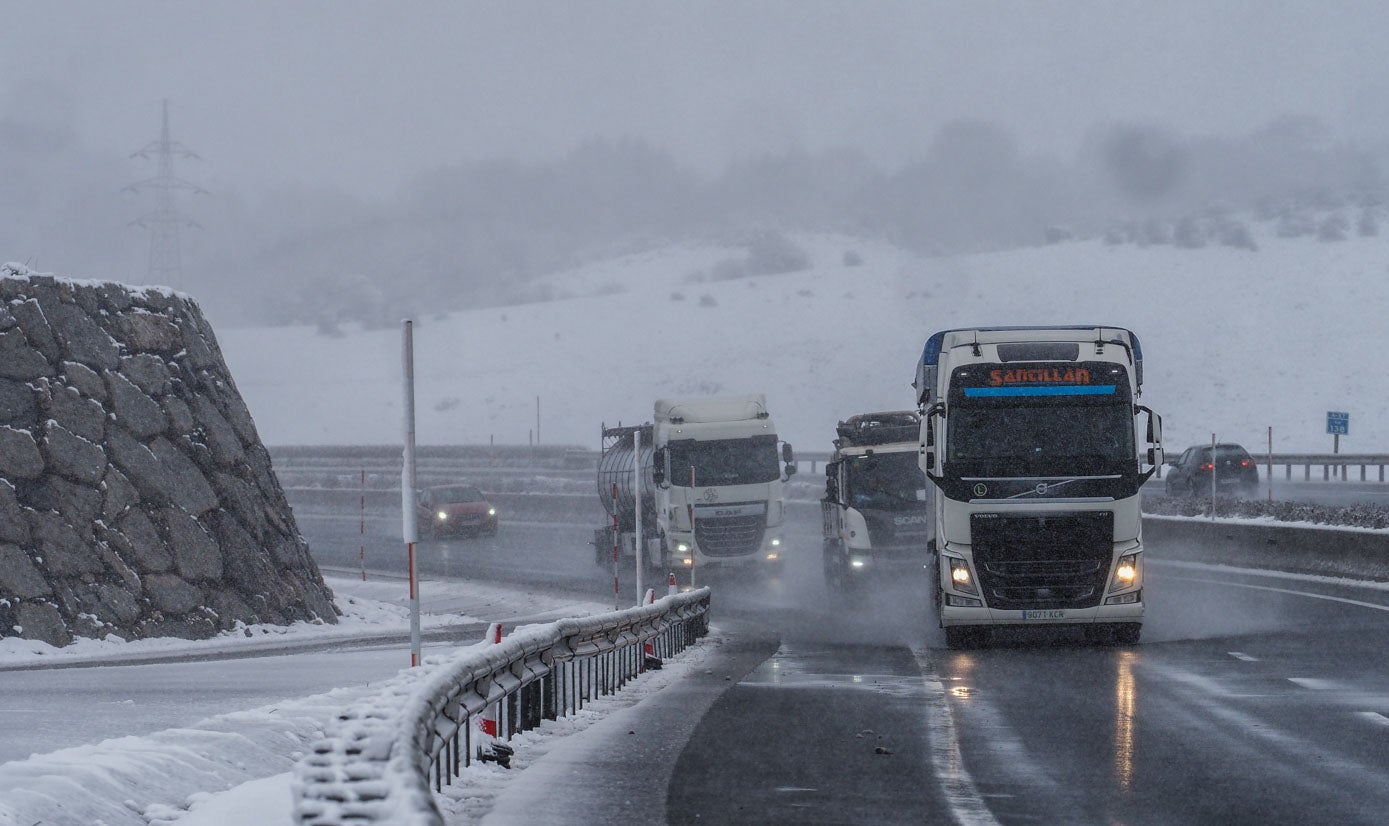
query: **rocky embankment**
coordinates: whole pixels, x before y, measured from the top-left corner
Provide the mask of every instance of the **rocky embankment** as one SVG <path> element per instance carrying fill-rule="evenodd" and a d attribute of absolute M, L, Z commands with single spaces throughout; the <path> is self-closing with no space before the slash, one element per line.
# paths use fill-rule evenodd
<path fill-rule="evenodd" d="M 223 359 L 211 327 L 192 298 L 162 289 L 57 279 L 11 264 L 0 268 L 0 636 L 19 636 L 63 646 L 74 637 L 204 637 L 245 624 L 337 619 L 331 595 L 296 526 L 268 454 Z"/>

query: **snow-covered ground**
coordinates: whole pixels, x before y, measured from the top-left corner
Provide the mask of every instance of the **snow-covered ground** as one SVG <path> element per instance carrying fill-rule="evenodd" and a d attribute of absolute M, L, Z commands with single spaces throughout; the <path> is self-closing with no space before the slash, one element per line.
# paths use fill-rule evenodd
<path fill-rule="evenodd" d="M 765 392 L 782 436 L 804 450 L 828 450 L 834 422 L 857 411 L 910 408 L 914 367 L 927 337 L 938 329 L 973 325 L 1091 323 L 1127 326 L 1140 335 L 1146 361 L 1144 402 L 1164 415 L 1169 450 L 1218 437 L 1262 449 L 1272 425 L 1276 451 L 1329 452 L 1325 411 L 1351 412 L 1351 435 L 1341 441 L 1343 453 L 1385 450 L 1389 384 L 1379 380 L 1385 308 L 1389 306 L 1389 237 L 1351 237 L 1338 243 L 1276 236 L 1268 224 L 1255 224 L 1257 251 L 1217 246 L 1197 249 L 1081 241 L 987 254 L 923 259 L 882 242 L 833 236 L 798 237 L 813 266 L 797 273 L 714 280 L 720 262 L 743 257 L 743 250 L 712 245 L 676 246 L 597 263 L 549 277 L 553 301 L 416 319 L 417 438 L 420 443 L 528 443 L 540 414 L 541 441 L 597 448 L 599 425 L 650 419 L 652 401 L 660 396 Z M 329 338 L 305 328 L 217 330 L 223 350 L 267 444 L 396 443 L 401 439 L 401 331 L 346 328 L 344 337 Z M 844 266 L 846 251 L 860 255 L 861 266 Z"/>
<path fill-rule="evenodd" d="M 0 826 L 29 826 L 34 823 L 151 826 L 224 826 L 228 824 L 290 824 L 289 784 L 292 765 L 308 745 L 321 736 L 328 721 L 345 707 L 388 695 L 391 683 L 412 677 L 401 669 L 353 686 L 248 709 L 237 709 L 191 724 L 64 749 L 0 764 Z M 0 640 L 0 665 L 21 666 L 43 660 L 77 663 L 173 654 L 226 653 L 266 645 L 270 637 L 279 643 L 325 641 L 408 631 L 409 620 L 400 582 L 328 578 L 345 616 L 337 626 L 300 623 L 288 628 L 258 627 L 201 642 L 166 639 L 127 642 L 82 640 L 64 649 L 13 639 Z M 450 613 L 447 606 L 464 603 L 489 616 L 529 622 L 606 612 L 610 605 L 565 600 L 528 591 L 469 583 L 422 582 L 424 629 L 479 623 L 474 618 Z M 523 735 L 516 766 L 521 769 L 550 751 L 556 738 L 586 729 L 596 721 L 628 707 L 697 666 L 703 656 L 697 647 L 662 671 L 643 677 L 618 696 L 590 704 L 582 713 Z M 451 807 L 462 813 L 483 812 L 520 772 L 506 773 L 491 765 L 466 774 L 450 791 Z M 436 645 L 425 650 L 425 666 L 441 661 L 457 646 Z M 397 657 L 408 664 L 407 647 Z M 252 669 L 260 660 L 245 660 Z"/>

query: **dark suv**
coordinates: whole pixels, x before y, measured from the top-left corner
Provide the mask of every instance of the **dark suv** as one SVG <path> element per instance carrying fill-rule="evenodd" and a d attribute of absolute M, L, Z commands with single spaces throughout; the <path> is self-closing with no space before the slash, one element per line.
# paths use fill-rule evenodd
<path fill-rule="evenodd" d="M 1178 458 L 1168 462 L 1169 468 L 1165 479 L 1166 491 L 1169 495 L 1209 496 L 1211 492 L 1211 476 L 1214 471 L 1217 492 L 1231 492 L 1249 496 L 1256 492 L 1259 480 L 1257 464 L 1245 448 L 1239 444 L 1221 444 L 1189 447 Z"/>

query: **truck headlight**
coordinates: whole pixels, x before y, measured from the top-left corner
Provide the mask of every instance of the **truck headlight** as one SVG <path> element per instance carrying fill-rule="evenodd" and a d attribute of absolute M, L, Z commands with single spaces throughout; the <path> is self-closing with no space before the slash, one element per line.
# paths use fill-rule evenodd
<path fill-rule="evenodd" d="M 779 537 L 775 537 L 770 540 L 770 545 L 773 547 L 779 547 L 781 544 L 781 540 Z"/>
<path fill-rule="evenodd" d="M 1119 558 L 1115 568 L 1111 590 L 1120 590 L 1132 587 L 1137 582 L 1139 573 L 1137 554 L 1125 554 Z"/>
<path fill-rule="evenodd" d="M 963 559 L 955 557 L 948 557 L 951 581 L 956 590 L 972 594 L 978 593 L 976 588 L 967 562 Z"/>
<path fill-rule="evenodd" d="M 676 551 L 680 553 L 687 553 L 690 549 L 688 544 L 682 542 L 676 544 Z"/>

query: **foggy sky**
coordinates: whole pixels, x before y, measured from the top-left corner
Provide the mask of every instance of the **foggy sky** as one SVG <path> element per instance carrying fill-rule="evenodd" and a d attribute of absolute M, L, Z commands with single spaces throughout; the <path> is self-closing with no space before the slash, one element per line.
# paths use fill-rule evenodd
<path fill-rule="evenodd" d="M 856 147 L 885 168 L 919 157 L 940 125 L 965 118 L 989 119 L 1014 131 L 1024 152 L 1071 153 L 1099 122 L 1138 121 L 1189 133 L 1241 135 L 1283 114 L 1314 115 L 1341 136 L 1383 145 L 1389 132 L 1389 83 L 1379 51 L 1389 10 L 1374 2 L 895 3 L 761 2 L 333 2 L 85 0 L 57 3 L 0 0 L 0 24 L 8 35 L 0 56 L 0 118 L 43 126 L 37 134 L 68 135 L 91 151 L 123 158 L 157 136 L 159 99 L 171 98 L 174 135 L 204 158 L 183 172 L 203 185 L 256 194 L 284 185 L 338 188 L 368 200 L 388 199 L 414 177 L 441 166 L 494 157 L 552 159 L 591 137 L 634 137 L 648 141 L 696 170 L 714 171 L 731 158 L 789 148 Z"/>

